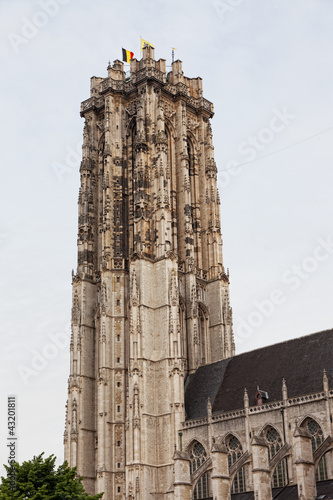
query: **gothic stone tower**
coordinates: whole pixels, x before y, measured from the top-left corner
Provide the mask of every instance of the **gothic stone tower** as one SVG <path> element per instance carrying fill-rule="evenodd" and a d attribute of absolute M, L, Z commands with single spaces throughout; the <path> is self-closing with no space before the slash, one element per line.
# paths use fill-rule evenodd
<path fill-rule="evenodd" d="M 84 479 L 86 490 L 91 493 L 104 491 L 104 500 L 133 499 L 137 500 L 174 498 L 173 456 L 184 416 L 184 385 L 187 374 L 192 373 L 200 366 L 234 355 L 231 310 L 229 304 L 229 279 L 223 266 L 219 199 L 210 120 L 213 116 L 213 105 L 202 96 L 202 79 L 184 77 L 181 60 L 175 62 L 167 75 L 165 59 L 154 60 L 154 49 L 145 46 L 142 60 L 133 59 L 130 64 L 130 77 L 126 78 L 122 62 L 117 60 L 108 67 L 108 78 L 91 78 L 91 97 L 82 103 L 81 115 L 85 120 L 79 197 L 78 268 L 73 283 L 71 358 L 65 436 L 65 457 Z"/>

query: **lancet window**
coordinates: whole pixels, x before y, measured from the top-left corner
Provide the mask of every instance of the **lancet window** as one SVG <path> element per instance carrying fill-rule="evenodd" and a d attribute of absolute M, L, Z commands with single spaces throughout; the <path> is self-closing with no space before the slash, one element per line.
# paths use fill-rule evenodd
<path fill-rule="evenodd" d="M 193 496 L 193 500 L 200 500 L 207 499 L 211 497 L 210 476 L 209 472 L 206 472 L 197 482 L 194 488 Z"/>
<path fill-rule="evenodd" d="M 205 449 L 204 448 L 200 443 L 196 441 L 192 446 L 190 452 L 190 473 L 192 474 L 205 462 L 207 458 L 207 454 Z"/>
<path fill-rule="evenodd" d="M 206 324 L 205 317 L 203 312 L 199 307 L 198 314 L 198 330 L 200 346 L 200 364 L 206 364 Z"/>
<path fill-rule="evenodd" d="M 283 445 L 281 437 L 275 428 L 269 426 L 265 432 L 265 438 L 268 445 L 268 455 L 270 461 L 279 451 Z M 287 466 L 286 459 L 282 459 L 275 468 L 272 477 L 272 488 L 282 487 L 286 485 L 288 481 L 287 478 Z"/>
<path fill-rule="evenodd" d="M 303 424 L 309 432 L 311 436 L 312 448 L 313 453 L 321 444 L 324 440 L 324 435 L 322 430 L 319 424 L 315 420 L 308 418 Z M 319 462 L 318 466 L 316 470 L 316 481 L 322 481 L 328 479 L 327 472 L 327 466 L 325 454 Z"/>
<path fill-rule="evenodd" d="M 243 452 L 241 444 L 239 440 L 234 436 L 230 436 L 226 441 L 228 452 L 228 462 L 229 468 L 242 456 Z M 235 474 L 232 485 L 232 491 L 231 489 L 232 494 L 241 493 L 245 491 L 245 471 L 243 467 Z"/>

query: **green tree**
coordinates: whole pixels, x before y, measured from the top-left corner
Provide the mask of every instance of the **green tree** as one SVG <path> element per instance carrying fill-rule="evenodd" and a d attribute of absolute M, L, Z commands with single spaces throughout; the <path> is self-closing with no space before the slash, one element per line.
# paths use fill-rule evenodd
<path fill-rule="evenodd" d="M 7 478 L 2 477 L 2 483 L 0 486 L 0 500 L 68 500 L 96 500 L 102 498 L 103 493 L 92 496 L 85 493 L 81 478 L 76 476 L 76 468 L 70 468 L 66 461 L 55 470 L 55 463 L 56 457 L 52 455 L 44 460 L 43 453 L 29 461 L 24 462 L 20 465 L 19 463 L 14 463 L 9 466 L 5 466 L 7 473 Z"/>

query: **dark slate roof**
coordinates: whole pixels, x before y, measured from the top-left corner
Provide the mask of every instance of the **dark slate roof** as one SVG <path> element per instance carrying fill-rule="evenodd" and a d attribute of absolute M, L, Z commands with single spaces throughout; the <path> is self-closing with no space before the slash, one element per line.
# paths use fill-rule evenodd
<path fill-rule="evenodd" d="M 332 499 L 333 497 L 333 480 L 327 480 L 325 481 L 317 482 L 317 498 L 322 495 L 326 497 L 323 497 L 327 499 Z"/>
<path fill-rule="evenodd" d="M 245 492 L 247 493 L 232 494 L 231 496 L 231 500 L 254 500 L 254 492 Z"/>
<path fill-rule="evenodd" d="M 186 418 L 189 419 L 198 418 L 206 415 L 207 401 L 209 397 L 212 404 L 214 402 L 224 376 L 228 364 L 231 359 L 227 359 L 213 364 L 204 366 L 198 369 L 195 373 L 187 378 L 185 386 L 185 400 Z"/>
<path fill-rule="evenodd" d="M 287 486 L 280 488 L 273 488 L 272 491 L 272 499 L 275 500 L 298 500 L 298 490 L 297 485 L 293 485 L 291 486 Z"/>
<path fill-rule="evenodd" d="M 319 392 L 323 391 L 323 370 L 326 369 L 330 387 L 333 387 L 333 330 L 327 330 L 241 354 L 232 358 L 201 367 L 193 374 L 187 378 L 185 390 L 185 406 L 187 419 L 194 419 L 203 417 L 207 415 L 207 401 L 210 397 L 213 413 L 236 410 L 244 407 L 243 397 L 245 387 L 248 391 L 250 407 L 256 404 L 255 396 L 258 385 L 261 390 L 268 392 L 270 402 L 282 400 L 282 378 L 286 380 L 288 398 Z"/>
<path fill-rule="evenodd" d="M 272 496 L 273 500 L 299 500 L 297 485 L 292 485 L 281 488 L 272 488 Z M 333 480 L 327 480 L 327 481 L 316 482 L 317 490 L 317 494 L 316 499 L 322 496 L 328 500 L 333 498 Z M 244 492 L 246 493 L 232 494 L 231 496 L 231 500 L 254 500 L 254 492 Z"/>

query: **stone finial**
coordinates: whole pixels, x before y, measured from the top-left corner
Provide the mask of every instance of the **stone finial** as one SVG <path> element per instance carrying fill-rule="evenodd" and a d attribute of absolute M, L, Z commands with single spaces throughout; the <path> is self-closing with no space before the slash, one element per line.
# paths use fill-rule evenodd
<path fill-rule="evenodd" d="M 329 385 L 326 369 L 324 369 L 323 372 L 323 387 L 325 393 L 326 391 L 326 394 L 329 390 Z"/>
<path fill-rule="evenodd" d="M 285 402 L 288 398 L 287 388 L 286 383 L 286 381 L 283 377 L 282 382 L 282 397 Z"/>
<path fill-rule="evenodd" d="M 212 407 L 210 398 L 208 398 L 207 401 L 207 415 L 209 419 L 212 415 Z"/>
<path fill-rule="evenodd" d="M 248 408 L 249 406 L 249 399 L 247 390 L 245 387 L 244 392 L 244 408 Z"/>

